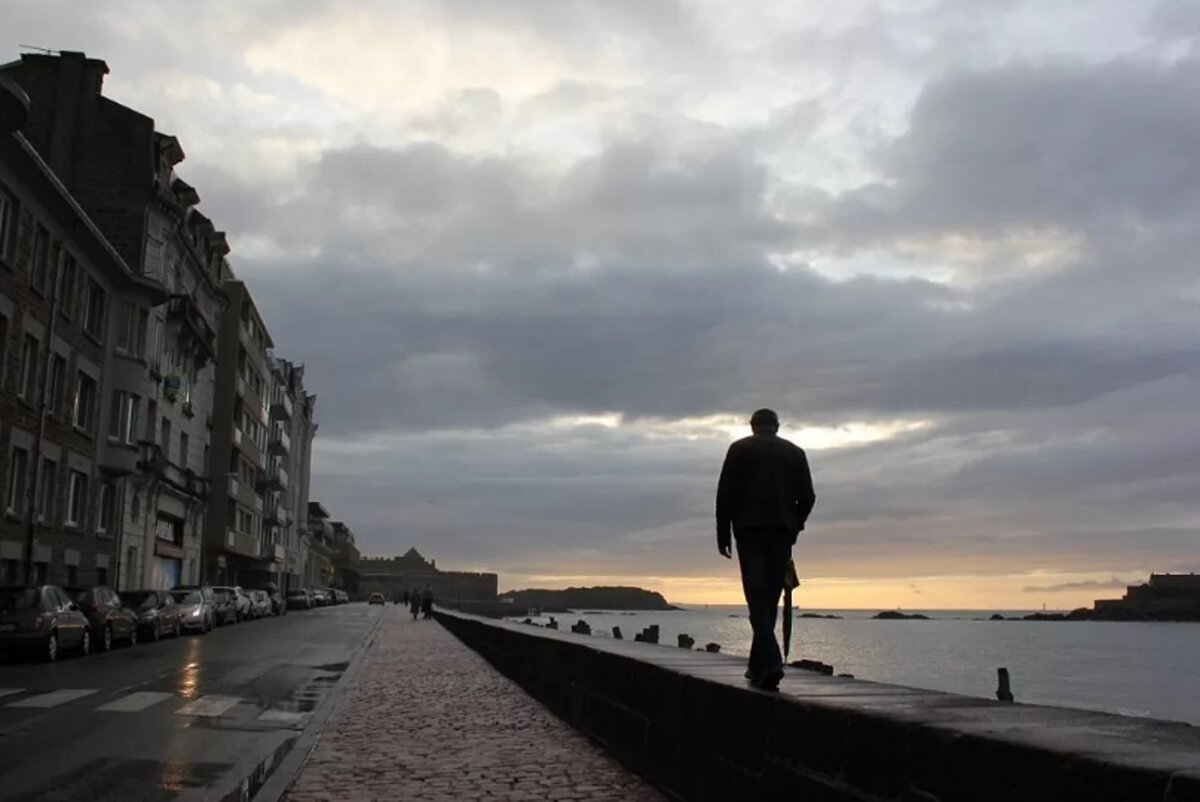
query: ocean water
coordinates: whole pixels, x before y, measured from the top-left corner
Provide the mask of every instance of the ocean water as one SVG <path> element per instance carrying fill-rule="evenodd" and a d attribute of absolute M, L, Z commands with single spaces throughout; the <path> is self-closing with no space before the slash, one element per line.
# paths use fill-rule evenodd
<path fill-rule="evenodd" d="M 843 616 L 841 620 L 795 618 L 790 659 L 810 658 L 834 665 L 836 673 L 850 673 L 862 679 L 994 699 L 997 667 L 1008 667 L 1016 701 L 1080 708 L 1200 724 L 1200 623 L 988 621 L 993 611 L 920 611 L 932 620 L 872 620 L 873 610 L 802 611 Z M 564 631 L 581 618 L 589 623 L 595 637 L 607 637 L 616 625 L 629 641 L 647 625 L 658 624 L 661 644 L 674 645 L 680 632 L 692 636 L 698 648 L 709 642 L 720 643 L 724 654 L 748 655 L 751 633 L 744 607 L 716 605 L 665 612 L 582 611 L 555 615 Z M 1005 616 L 1020 616 L 1030 611 L 998 611 Z M 545 624 L 548 615 L 533 620 Z"/>

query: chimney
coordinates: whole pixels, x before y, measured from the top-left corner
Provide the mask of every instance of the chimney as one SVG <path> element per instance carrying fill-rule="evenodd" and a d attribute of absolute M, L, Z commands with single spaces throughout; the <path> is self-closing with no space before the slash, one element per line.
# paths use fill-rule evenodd
<path fill-rule="evenodd" d="M 67 184 L 72 185 L 75 144 L 86 136 L 93 122 L 97 100 L 102 91 L 104 76 L 109 70 L 104 60 L 86 58 L 84 53 L 76 51 L 63 51 L 57 57 L 58 64 L 50 147 L 47 161 L 55 173 Z"/>

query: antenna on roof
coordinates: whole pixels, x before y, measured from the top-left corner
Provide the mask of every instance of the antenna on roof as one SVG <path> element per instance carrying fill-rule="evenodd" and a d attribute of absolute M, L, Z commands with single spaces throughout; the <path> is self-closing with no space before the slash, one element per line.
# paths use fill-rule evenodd
<path fill-rule="evenodd" d="M 26 44 L 19 44 L 17 47 L 40 52 L 47 55 L 56 55 L 60 52 L 49 48 Z"/>

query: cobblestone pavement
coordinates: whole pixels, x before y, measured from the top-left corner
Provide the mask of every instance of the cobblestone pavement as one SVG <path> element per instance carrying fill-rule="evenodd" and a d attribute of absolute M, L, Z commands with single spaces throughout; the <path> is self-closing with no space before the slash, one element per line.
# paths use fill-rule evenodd
<path fill-rule="evenodd" d="M 397 606 L 389 605 L 373 646 L 367 652 L 360 672 L 326 725 L 317 744 L 288 795 L 287 802 L 355 802 L 359 800 L 410 800 L 428 802 L 487 800 L 589 802 L 597 800 L 661 802 L 663 797 L 547 710 L 434 621 L 413 621 Z"/>

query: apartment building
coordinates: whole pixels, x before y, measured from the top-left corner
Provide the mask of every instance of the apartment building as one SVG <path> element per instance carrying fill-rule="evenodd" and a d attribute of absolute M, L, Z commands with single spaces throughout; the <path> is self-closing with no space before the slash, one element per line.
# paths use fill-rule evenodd
<path fill-rule="evenodd" d="M 246 284 L 228 274 L 223 284 L 227 302 L 218 335 L 218 356 L 212 412 L 212 439 L 209 463 L 210 495 L 205 546 L 205 578 L 217 584 L 235 583 L 255 587 L 276 581 L 285 558 L 283 548 L 265 537 L 266 495 L 291 487 L 284 457 L 270 447 L 269 408 L 270 373 L 267 358 L 273 344 Z"/>
<path fill-rule="evenodd" d="M 135 273 L 166 289 L 169 297 L 153 306 L 122 300 L 113 309 L 113 387 L 106 401 L 114 412 L 104 433 L 106 443 L 139 456 L 124 473 L 117 505 L 117 528 L 121 545 L 116 584 L 121 588 L 162 587 L 199 579 L 208 499 L 209 412 L 214 386 L 215 332 L 224 304 L 221 286 L 229 250 L 225 237 L 197 208 L 200 195 L 173 170 L 185 157 L 177 138 L 156 130 L 153 119 L 102 96 L 106 63 L 80 53 L 64 52 L 57 55 L 29 54 L 0 68 L 0 72 L 21 85 L 32 97 L 32 112 L 25 129 L 31 141 Z"/>
<path fill-rule="evenodd" d="M 272 355 L 267 358 L 271 379 L 270 400 L 270 428 L 269 451 L 279 456 L 289 478 L 288 486 L 270 492 L 267 501 L 267 537 L 270 543 L 283 547 L 284 559 L 279 568 L 278 586 L 282 589 L 304 586 L 305 567 L 308 559 L 308 550 L 306 537 L 309 482 L 312 442 L 317 428 L 313 420 L 316 398 L 305 391 L 303 380 L 305 367 Z"/>
<path fill-rule="evenodd" d="M 0 456 L 0 484 L 5 496 L 0 526 L 0 583 L 52 582 L 68 586 L 114 581 L 120 550 L 119 502 L 148 456 L 140 440 L 143 430 L 138 408 L 121 402 L 122 395 L 143 391 L 137 370 L 129 370 L 130 357 L 118 348 L 128 334 L 127 318 L 119 310 L 130 309 L 138 320 L 167 299 L 166 289 L 152 278 L 135 274 L 43 156 L 48 141 L 57 143 L 60 168 L 72 169 L 71 151 L 63 137 L 36 140 L 25 137 L 25 130 L 38 131 L 38 99 L 34 100 L 0 71 Z"/>

